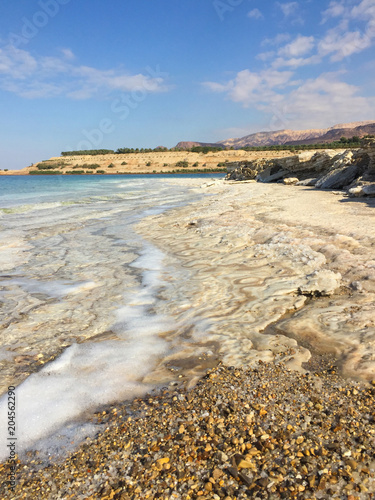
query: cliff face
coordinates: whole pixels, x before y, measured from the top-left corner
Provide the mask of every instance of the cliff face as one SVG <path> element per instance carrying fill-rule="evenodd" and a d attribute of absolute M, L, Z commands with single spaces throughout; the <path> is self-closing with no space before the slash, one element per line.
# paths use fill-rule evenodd
<path fill-rule="evenodd" d="M 375 197 L 375 138 L 372 139 L 363 139 L 359 150 L 344 150 L 339 151 L 329 150 L 314 152 L 306 152 L 288 157 L 273 159 L 263 159 L 252 161 L 233 162 L 228 164 L 227 168 L 228 172 L 226 179 L 239 181 L 250 180 L 266 183 L 273 182 L 281 182 L 288 185 L 293 184 L 308 186 L 313 186 L 317 188 L 330 190 L 343 189 L 352 197 Z"/>

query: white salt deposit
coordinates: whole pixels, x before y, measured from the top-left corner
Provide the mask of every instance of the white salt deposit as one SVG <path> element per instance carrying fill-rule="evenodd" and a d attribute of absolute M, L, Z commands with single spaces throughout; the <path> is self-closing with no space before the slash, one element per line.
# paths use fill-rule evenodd
<path fill-rule="evenodd" d="M 168 351 L 168 345 L 159 335 L 173 328 L 173 323 L 168 317 L 154 315 L 150 310 L 156 302 L 155 294 L 160 286 L 160 273 L 162 269 L 163 253 L 150 245 L 145 245 L 141 256 L 131 265 L 142 270 L 142 282 L 140 287 L 124 297 L 124 302 L 128 304 L 117 311 L 117 321 L 113 328 L 119 339 L 97 343 L 73 344 L 55 361 L 47 365 L 39 372 L 32 375 L 17 388 L 17 451 L 22 452 L 35 445 L 39 441 L 48 438 L 45 444 L 53 449 L 61 445 L 62 438 L 61 431 L 69 424 L 81 416 L 87 410 L 97 408 L 102 405 L 120 400 L 130 399 L 144 394 L 153 387 L 142 383 L 142 379 L 150 372 L 159 358 Z M 0 428 L 0 441 L 2 445 L 0 452 L 0 460 L 6 459 L 7 453 L 5 446 L 7 435 L 6 425 Z M 48 293 L 69 293 L 70 287 L 52 283 Z M 0 401 L 0 420 L 6 422 L 7 399 L 5 395 Z M 23 286 L 36 287 L 35 283 L 22 282 Z M 37 289 L 43 290 L 39 283 Z"/>
<path fill-rule="evenodd" d="M 2 281 L 0 321 L 4 328 L 0 348 L 1 377 L 0 387 L 4 395 L 0 400 L 0 461 L 7 458 L 7 403 L 6 387 L 16 385 L 17 452 L 38 448 L 55 452 L 66 441 L 77 440 L 95 431 L 95 427 L 85 425 L 85 413 L 108 403 L 140 396 L 155 386 L 143 381 L 172 347 L 163 337 L 176 326 L 167 313 L 157 314 L 158 295 L 163 278 L 163 254 L 151 245 L 147 245 L 132 229 L 132 225 L 147 215 L 155 215 L 190 198 L 185 188 L 173 188 L 155 179 L 108 178 L 76 179 L 6 179 L 0 189 L 2 207 L 6 207 L 1 214 L 2 236 L 0 243 L 0 268 L 3 272 Z M 49 358 L 64 349 L 63 354 L 24 379 L 30 365 Z"/>
<path fill-rule="evenodd" d="M 7 285 L 17 285 L 30 293 L 41 293 L 53 297 L 62 297 L 69 294 L 76 294 L 84 290 L 90 290 L 98 286 L 93 282 L 69 283 L 69 281 L 55 280 L 45 281 L 45 282 L 32 279 L 21 278 L 19 279 L 11 279 L 7 281 Z"/>

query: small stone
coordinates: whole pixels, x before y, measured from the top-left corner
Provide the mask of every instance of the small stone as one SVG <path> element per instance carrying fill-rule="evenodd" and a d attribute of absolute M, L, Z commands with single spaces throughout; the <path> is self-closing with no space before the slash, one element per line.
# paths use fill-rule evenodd
<path fill-rule="evenodd" d="M 234 478 L 237 479 L 238 477 L 238 471 L 237 467 L 229 467 L 226 469 L 229 474 Z"/>
<path fill-rule="evenodd" d="M 221 462 L 223 462 L 223 463 L 228 461 L 229 459 L 228 454 L 227 456 L 224 452 L 220 451 L 218 453 L 218 457 Z"/>
<path fill-rule="evenodd" d="M 249 426 L 254 420 L 254 412 L 249 413 L 251 414 L 246 415 L 245 420 L 245 421 Z"/>
<path fill-rule="evenodd" d="M 160 466 L 164 466 L 163 465 L 168 463 L 169 462 L 169 458 L 168 457 L 164 457 L 162 458 L 161 458 L 157 460 L 157 464 Z"/>
<path fill-rule="evenodd" d="M 239 469 L 244 468 L 253 468 L 254 466 L 254 464 L 253 463 L 246 460 L 241 460 L 238 464 L 237 466 Z"/>
<path fill-rule="evenodd" d="M 348 460 L 345 460 L 346 465 L 349 465 L 350 466 L 352 470 L 356 470 L 358 466 L 358 464 L 355 460 L 351 459 L 346 459 Z"/>
<path fill-rule="evenodd" d="M 213 479 L 217 480 L 223 475 L 223 471 L 220 469 L 216 468 L 212 473 L 212 475 Z"/>

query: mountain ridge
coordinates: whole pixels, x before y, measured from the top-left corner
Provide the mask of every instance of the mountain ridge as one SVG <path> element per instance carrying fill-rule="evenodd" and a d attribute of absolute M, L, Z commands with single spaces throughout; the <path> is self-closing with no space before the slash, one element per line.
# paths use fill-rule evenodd
<path fill-rule="evenodd" d="M 279 145 L 294 145 L 307 144 L 326 143 L 338 140 L 342 137 L 349 138 L 355 136 L 362 137 L 369 134 L 375 134 L 375 120 L 371 121 L 364 121 L 344 123 L 339 124 L 323 129 L 315 129 L 297 130 L 285 129 L 274 131 L 262 131 L 250 134 L 240 138 L 233 138 L 227 139 L 213 143 L 207 143 L 196 141 L 182 141 L 177 144 L 175 148 L 188 149 L 195 146 L 218 146 L 233 147 L 237 149 L 244 147 L 255 147 Z"/>

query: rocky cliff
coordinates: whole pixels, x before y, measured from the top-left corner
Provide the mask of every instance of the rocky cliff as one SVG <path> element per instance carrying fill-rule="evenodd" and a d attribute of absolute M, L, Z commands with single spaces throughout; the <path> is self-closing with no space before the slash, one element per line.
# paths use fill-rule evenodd
<path fill-rule="evenodd" d="M 259 159 L 254 161 L 232 162 L 227 165 L 227 180 L 252 180 L 265 183 L 272 182 L 282 182 L 286 184 L 293 184 L 311 186 L 321 189 L 335 190 L 340 189 L 346 190 L 350 196 L 375 196 L 375 137 L 361 140 L 361 148 L 357 150 L 348 150 L 342 151 L 328 150 L 316 152 L 306 152 L 288 157 L 271 159 Z"/>

